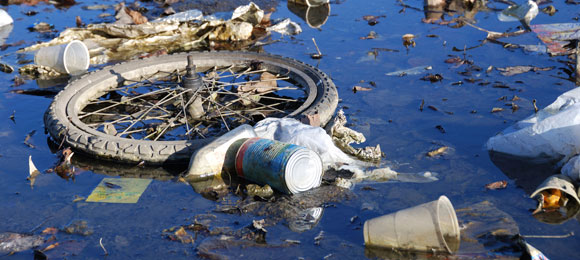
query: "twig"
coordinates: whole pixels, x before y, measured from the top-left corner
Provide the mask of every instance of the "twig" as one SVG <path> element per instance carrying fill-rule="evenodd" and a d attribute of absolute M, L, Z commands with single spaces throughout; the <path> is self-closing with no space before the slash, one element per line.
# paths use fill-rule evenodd
<path fill-rule="evenodd" d="M 50 219 L 53 217 L 51 216 L 45 219 L 39 224 L 35 227 L 28 232 L 31 233 L 38 229 L 39 228 L 43 225 Z"/>
<path fill-rule="evenodd" d="M 461 19 L 464 23 L 478 30 L 488 33 L 489 34 L 485 37 L 488 39 L 496 39 L 508 37 L 516 36 L 530 32 L 526 30 L 520 30 L 513 32 L 499 33 L 501 32 L 490 31 L 486 29 L 482 28 L 471 23 L 464 19 Z"/>
<path fill-rule="evenodd" d="M 99 241 L 99 243 L 101 247 L 105 253 L 105 255 L 108 255 L 108 252 L 105 248 L 102 242 L 102 236 Z"/>
<path fill-rule="evenodd" d="M 318 46 L 315 40 L 315 38 L 312 38 L 312 40 L 314 44 L 318 54 L 321 55 L 322 55 L 321 51 L 320 51 Z"/>
<path fill-rule="evenodd" d="M 543 238 L 550 239 L 567 238 L 575 235 L 573 231 L 569 233 L 564 235 L 521 235 L 522 237 L 527 238 Z"/>

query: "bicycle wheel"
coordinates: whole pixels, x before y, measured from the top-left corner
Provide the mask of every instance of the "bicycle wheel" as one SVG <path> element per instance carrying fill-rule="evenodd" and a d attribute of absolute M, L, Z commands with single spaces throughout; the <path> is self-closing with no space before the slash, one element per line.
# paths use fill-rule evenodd
<path fill-rule="evenodd" d="M 201 147 L 214 138 L 244 123 L 252 124 L 265 117 L 298 117 L 306 115 L 318 114 L 322 125 L 329 121 L 337 107 L 338 99 L 336 88 L 326 74 L 313 67 L 293 59 L 267 54 L 240 52 L 205 52 L 201 53 L 182 53 L 133 61 L 111 66 L 84 76 L 72 82 L 54 98 L 44 117 L 45 126 L 54 140 L 81 152 L 109 159 L 131 162 L 145 161 L 151 164 L 184 161 L 188 160 L 193 151 Z M 197 73 L 187 72 L 188 56 Z"/>

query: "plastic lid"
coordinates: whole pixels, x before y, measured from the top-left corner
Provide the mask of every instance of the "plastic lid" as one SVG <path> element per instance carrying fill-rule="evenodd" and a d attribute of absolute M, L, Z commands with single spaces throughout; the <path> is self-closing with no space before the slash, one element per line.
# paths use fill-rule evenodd
<path fill-rule="evenodd" d="M 299 149 L 292 154 L 287 163 L 285 173 L 285 180 L 288 190 L 293 194 L 305 191 L 320 186 L 322 178 L 322 161 L 319 155 L 310 149 L 305 148 L 303 149 Z"/>

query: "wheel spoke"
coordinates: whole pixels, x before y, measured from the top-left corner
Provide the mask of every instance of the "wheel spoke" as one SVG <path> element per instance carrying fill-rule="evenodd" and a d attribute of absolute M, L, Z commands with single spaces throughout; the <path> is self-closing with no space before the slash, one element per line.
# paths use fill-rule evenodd
<path fill-rule="evenodd" d="M 244 122 L 255 122 L 252 117 L 259 116 L 265 117 L 270 115 L 285 116 L 292 112 L 291 107 L 299 107 L 301 98 L 307 93 L 294 83 L 289 76 L 262 69 L 254 69 L 250 66 L 242 66 L 233 64 L 228 66 L 214 66 L 202 69 L 202 86 L 195 90 L 183 88 L 181 84 L 185 70 L 161 71 L 133 79 L 123 79 L 118 86 L 113 86 L 105 93 L 88 101 L 78 116 L 86 125 L 95 129 L 105 129 L 109 124 L 114 126 L 117 133 L 109 132 L 119 137 L 147 140 L 169 140 L 173 138 L 206 138 L 208 134 L 223 133 Z M 267 83 L 273 81 L 285 84 L 260 93 L 238 92 L 240 86 L 252 84 Z M 201 106 L 205 114 L 200 117 L 191 115 L 188 107 L 193 105 L 195 101 L 195 106 Z M 261 75 L 267 72 L 273 74 L 275 78 L 260 80 Z M 281 91 L 294 91 L 291 97 L 280 95 Z"/>

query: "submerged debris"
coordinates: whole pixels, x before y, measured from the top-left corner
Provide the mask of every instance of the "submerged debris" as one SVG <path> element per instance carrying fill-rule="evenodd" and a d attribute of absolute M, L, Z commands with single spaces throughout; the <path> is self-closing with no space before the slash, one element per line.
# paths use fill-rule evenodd
<path fill-rule="evenodd" d="M 225 21 L 208 18 L 203 18 L 184 21 L 173 19 L 169 16 L 159 20 L 137 24 L 116 23 L 110 24 L 90 24 L 83 28 L 69 28 L 61 32 L 59 36 L 48 42 L 38 44 L 22 49 L 21 52 L 28 52 L 37 50 L 43 47 L 68 43 L 74 39 L 88 43 L 92 64 L 101 64 L 113 60 L 126 60 L 165 48 L 168 53 L 195 50 L 206 50 L 213 46 L 218 46 L 224 43 L 240 42 L 242 46 L 248 46 L 260 39 L 256 33 L 260 30 L 253 30 L 262 27 L 263 12 L 254 2 L 248 5 L 239 7 L 230 20 Z M 287 19 L 265 29 L 266 32 L 274 31 L 286 34 L 296 34 L 301 32 L 299 25 Z"/>
<path fill-rule="evenodd" d="M 19 74 L 24 75 L 34 79 L 45 79 L 62 77 L 64 75 L 63 74 L 57 71 L 52 68 L 44 66 L 34 64 L 30 64 L 19 68 Z"/>
<path fill-rule="evenodd" d="M 247 192 L 248 196 L 252 197 L 257 196 L 266 199 L 272 197 L 274 193 L 271 187 L 267 184 L 262 187 L 258 185 L 254 184 L 248 184 L 246 187 Z"/>

